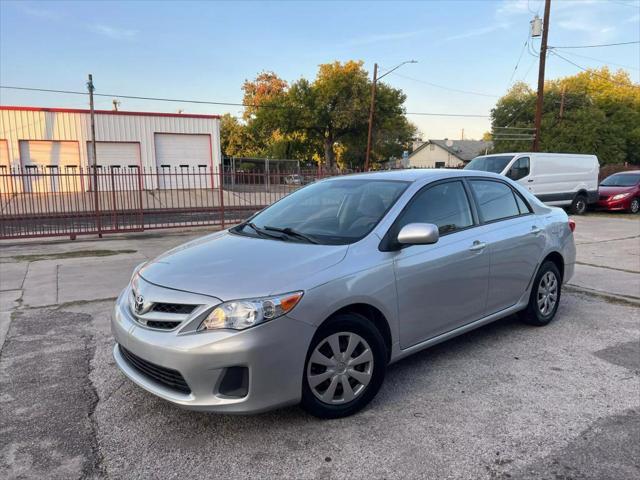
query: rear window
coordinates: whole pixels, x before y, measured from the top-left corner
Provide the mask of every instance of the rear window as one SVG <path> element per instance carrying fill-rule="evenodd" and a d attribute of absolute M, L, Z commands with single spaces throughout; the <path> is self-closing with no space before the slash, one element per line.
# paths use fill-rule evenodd
<path fill-rule="evenodd" d="M 484 223 L 517 216 L 521 213 L 512 189 L 508 186 L 500 182 L 479 180 L 471 180 L 471 187 L 476 197 L 480 215 Z"/>

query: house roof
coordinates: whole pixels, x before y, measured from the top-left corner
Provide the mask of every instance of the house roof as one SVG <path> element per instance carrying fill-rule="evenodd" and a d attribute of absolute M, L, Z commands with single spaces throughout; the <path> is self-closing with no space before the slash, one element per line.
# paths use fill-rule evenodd
<path fill-rule="evenodd" d="M 412 152 L 411 157 L 430 144 L 434 144 L 447 151 L 462 161 L 469 161 L 479 155 L 484 154 L 484 152 L 492 147 L 492 142 L 479 140 L 451 140 L 452 144 L 450 147 L 446 144 L 448 140 L 429 139 Z"/>

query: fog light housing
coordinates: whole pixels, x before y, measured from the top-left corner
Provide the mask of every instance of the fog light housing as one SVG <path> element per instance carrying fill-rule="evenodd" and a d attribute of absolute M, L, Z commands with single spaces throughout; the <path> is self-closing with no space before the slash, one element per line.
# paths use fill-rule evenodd
<path fill-rule="evenodd" d="M 235 366 L 226 368 L 223 374 L 223 376 L 218 388 L 218 393 L 226 397 L 241 398 L 248 396 L 249 375 L 249 371 L 247 367 Z"/>

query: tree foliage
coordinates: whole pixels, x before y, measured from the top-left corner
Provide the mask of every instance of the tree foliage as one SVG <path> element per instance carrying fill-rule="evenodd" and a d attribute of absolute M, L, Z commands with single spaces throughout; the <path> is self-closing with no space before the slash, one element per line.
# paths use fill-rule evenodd
<path fill-rule="evenodd" d="M 280 158 L 289 158 L 322 162 L 330 170 L 337 168 L 355 168 L 363 166 L 366 148 L 371 83 L 361 61 L 348 61 L 320 65 L 316 78 L 312 81 L 302 78 L 289 85 L 272 72 L 263 72 L 253 81 L 246 81 L 243 87 L 245 104 L 250 105 L 245 111 L 244 123 L 223 119 L 222 129 L 228 128 L 228 132 L 222 132 L 223 152 L 228 155 L 246 155 L 246 150 L 258 155 Z M 407 148 L 417 129 L 405 118 L 403 105 L 406 97 L 401 90 L 394 89 L 383 83 L 378 83 L 374 121 L 374 145 L 372 159 L 375 163 L 399 155 Z M 246 141 L 246 149 L 242 149 L 242 141 Z"/>
<path fill-rule="evenodd" d="M 633 83 L 627 73 L 621 70 L 614 73 L 605 68 L 582 72 L 577 75 L 546 81 L 540 142 L 540 151 L 596 154 L 602 164 L 627 162 L 640 164 L 640 85 Z M 517 83 L 497 103 L 491 114 L 493 131 L 504 138 L 505 126 L 515 128 L 511 132 L 523 132 L 517 128 L 533 127 L 534 123 L 536 92 L 523 83 Z M 530 149 L 530 142 L 502 139 L 494 141 L 494 152 L 525 151 Z"/>

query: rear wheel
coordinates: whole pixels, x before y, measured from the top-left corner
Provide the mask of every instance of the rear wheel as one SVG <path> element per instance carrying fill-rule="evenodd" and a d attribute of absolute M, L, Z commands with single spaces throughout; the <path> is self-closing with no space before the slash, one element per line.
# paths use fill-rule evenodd
<path fill-rule="evenodd" d="M 586 212 L 588 204 L 586 196 L 582 194 L 578 194 L 574 199 L 571 206 L 571 213 L 578 215 L 582 215 Z"/>
<path fill-rule="evenodd" d="M 633 214 L 637 214 L 640 210 L 640 198 L 633 198 L 631 202 L 629 208 L 629 212 Z"/>
<path fill-rule="evenodd" d="M 561 294 L 561 276 L 557 267 L 552 261 L 546 261 L 542 265 L 538 272 L 534 281 L 528 305 L 526 309 L 519 314 L 522 321 L 528 324 L 536 326 L 545 326 L 553 319 L 557 311 L 559 305 Z"/>
<path fill-rule="evenodd" d="M 387 361 L 387 353 L 384 340 L 375 326 L 366 318 L 357 314 L 340 314 L 321 327 L 314 337 L 309 348 L 305 365 L 302 396 L 302 407 L 311 414 L 320 418 L 338 418 L 352 415 L 368 404 L 377 393 L 384 379 Z"/>

